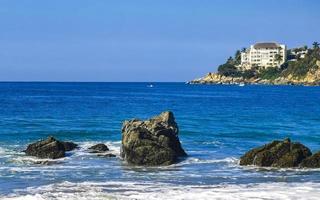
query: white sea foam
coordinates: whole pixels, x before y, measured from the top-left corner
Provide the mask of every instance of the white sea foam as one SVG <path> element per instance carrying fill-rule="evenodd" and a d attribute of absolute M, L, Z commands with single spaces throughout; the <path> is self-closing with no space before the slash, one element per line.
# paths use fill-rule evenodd
<path fill-rule="evenodd" d="M 240 160 L 234 157 L 229 157 L 222 159 L 201 159 L 193 157 L 188 157 L 187 159 L 181 162 L 174 165 L 175 166 L 181 166 L 191 164 L 204 164 L 215 163 L 219 163 L 234 164 L 234 165 L 238 164 L 239 161 Z"/>
<path fill-rule="evenodd" d="M 2 155 L 6 154 L 6 150 L 2 147 L 0 147 L 0 155 Z"/>
<path fill-rule="evenodd" d="M 219 146 L 223 145 L 223 143 L 219 141 L 205 141 L 207 142 L 203 142 L 202 144 L 211 145 Z"/>
<path fill-rule="evenodd" d="M 240 165 L 238 166 L 244 169 L 259 171 L 268 171 L 275 172 L 273 171 L 282 172 L 315 172 L 320 171 L 320 168 L 285 168 L 269 167 L 264 167 L 251 165 L 247 166 L 240 166 Z"/>
<path fill-rule="evenodd" d="M 89 142 L 82 142 L 78 143 L 80 147 L 80 152 L 86 152 L 88 153 L 88 148 L 94 145 L 99 143 L 103 143 L 103 144 L 107 145 L 110 151 L 108 152 L 118 155 L 120 154 L 120 151 L 121 141 L 97 141 L 91 142 L 91 141 Z M 76 151 L 75 151 L 76 153 L 80 153 Z"/>
<path fill-rule="evenodd" d="M 0 154 L 1 158 L 8 158 L 17 156 L 22 155 L 23 155 L 23 153 L 15 150 L 13 149 L 17 146 L 11 146 L 13 145 L 9 146 L 9 148 L 1 147 L 0 148 Z"/>
<path fill-rule="evenodd" d="M 62 200 L 66 199 L 71 200 L 81 200 L 88 199 L 92 200 L 113 199 L 141 199 L 156 200 L 161 199 L 184 200 L 190 200 L 199 199 L 203 200 L 220 199 L 244 199 L 242 200 L 251 199 L 303 199 L 314 200 L 319 199 L 320 193 L 320 183 L 314 183 L 310 182 L 304 183 L 263 183 L 257 184 L 235 185 L 196 186 L 176 185 L 156 183 L 146 182 L 142 183 L 134 182 L 111 182 L 99 183 L 89 182 L 77 183 L 63 182 L 63 183 L 44 186 L 36 188 L 29 188 L 24 191 L 17 191 L 18 193 L 25 192 L 24 196 L 15 194 L 0 198 L 4 200 L 32 200 L 53 199 Z"/>

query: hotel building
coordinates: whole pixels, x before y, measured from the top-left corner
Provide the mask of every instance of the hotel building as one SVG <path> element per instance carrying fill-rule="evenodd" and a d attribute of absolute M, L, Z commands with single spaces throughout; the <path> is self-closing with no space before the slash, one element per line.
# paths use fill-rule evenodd
<path fill-rule="evenodd" d="M 268 42 L 264 43 L 257 43 L 253 45 L 251 45 L 249 49 L 246 49 L 246 51 L 241 53 L 241 63 L 238 67 L 242 69 L 243 70 L 247 70 L 252 68 L 253 67 L 265 68 L 274 67 L 280 67 L 286 60 L 286 47 L 285 45 L 272 42 Z"/>

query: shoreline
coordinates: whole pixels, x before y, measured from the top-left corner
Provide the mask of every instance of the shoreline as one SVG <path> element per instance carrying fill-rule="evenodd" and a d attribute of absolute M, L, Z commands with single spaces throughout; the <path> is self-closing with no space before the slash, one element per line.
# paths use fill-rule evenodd
<path fill-rule="evenodd" d="M 320 86 L 320 81 L 316 80 L 312 80 L 306 79 L 300 80 L 294 79 L 290 77 L 289 78 L 281 77 L 275 79 L 269 80 L 271 79 L 264 79 L 255 77 L 248 79 L 241 77 L 224 76 L 217 73 L 208 73 L 206 76 L 193 80 L 186 82 L 186 84 L 203 84 L 210 85 L 208 84 L 219 85 L 271 85 L 282 85 L 303 86 Z"/>

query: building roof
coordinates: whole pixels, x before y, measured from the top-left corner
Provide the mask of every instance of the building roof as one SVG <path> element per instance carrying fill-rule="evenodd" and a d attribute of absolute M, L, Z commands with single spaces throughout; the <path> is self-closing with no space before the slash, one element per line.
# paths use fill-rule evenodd
<path fill-rule="evenodd" d="M 264 42 L 262 43 L 256 43 L 254 46 L 255 49 L 268 48 L 278 48 L 279 46 L 277 43 L 273 42 Z"/>

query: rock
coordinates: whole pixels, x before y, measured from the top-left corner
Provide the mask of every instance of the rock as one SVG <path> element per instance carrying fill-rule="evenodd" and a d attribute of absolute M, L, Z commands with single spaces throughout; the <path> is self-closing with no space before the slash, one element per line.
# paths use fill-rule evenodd
<path fill-rule="evenodd" d="M 79 147 L 78 146 L 78 145 L 72 142 L 60 142 L 63 144 L 65 151 L 71 151 Z"/>
<path fill-rule="evenodd" d="M 40 161 L 35 161 L 34 164 L 45 165 L 53 165 L 61 163 L 59 162 L 47 160 L 42 160 Z"/>
<path fill-rule="evenodd" d="M 299 143 L 291 143 L 290 139 L 286 139 L 282 141 L 274 141 L 263 146 L 248 151 L 245 155 L 240 158 L 240 165 L 253 165 L 265 167 L 276 167 L 283 168 L 294 167 L 298 167 L 301 162 L 307 157 L 311 156 L 311 152 L 308 148 L 303 145 Z"/>
<path fill-rule="evenodd" d="M 25 151 L 26 155 L 30 156 L 34 156 L 40 158 L 44 158 L 55 159 L 65 157 L 65 152 L 68 151 L 73 150 L 77 145 L 73 143 L 69 142 L 62 142 L 52 137 L 48 137 L 46 140 L 42 140 L 29 145 Z"/>
<path fill-rule="evenodd" d="M 109 153 L 107 154 L 97 154 L 97 156 L 102 157 L 111 158 L 112 157 L 116 157 L 116 155 L 114 154 Z"/>
<path fill-rule="evenodd" d="M 179 130 L 174 117 L 173 113 L 168 111 L 160 114 L 160 115 L 145 121 L 135 119 L 128 121 L 124 121 L 122 129 L 122 138 L 121 157 L 129 163 L 131 164 L 142 165 L 156 166 L 157 165 L 169 165 L 177 162 L 179 157 L 182 157 L 187 155 L 183 149 L 179 140 L 178 135 Z"/>
<path fill-rule="evenodd" d="M 90 150 L 94 150 L 92 151 L 89 152 L 91 153 L 97 153 L 102 152 L 109 151 L 109 149 L 106 145 L 101 143 L 102 144 L 97 144 L 89 148 Z"/>
<path fill-rule="evenodd" d="M 309 157 L 305 159 L 301 162 L 300 167 L 307 168 L 320 168 L 320 152 L 318 152 Z"/>

